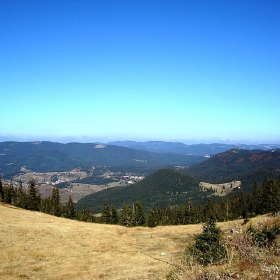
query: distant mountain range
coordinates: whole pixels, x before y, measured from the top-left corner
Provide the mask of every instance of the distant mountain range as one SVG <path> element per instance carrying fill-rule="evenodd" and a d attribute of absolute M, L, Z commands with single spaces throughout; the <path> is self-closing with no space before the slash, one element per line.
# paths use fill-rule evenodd
<path fill-rule="evenodd" d="M 224 152 L 231 149 L 237 149 L 254 150 L 258 149 L 263 150 L 268 150 L 280 148 L 280 144 L 261 144 L 257 145 L 235 144 L 223 144 L 219 143 L 207 144 L 198 144 L 188 145 L 178 142 L 151 141 L 146 142 L 124 141 L 117 141 L 113 142 L 109 142 L 108 145 L 114 145 L 141 150 L 144 150 L 152 152 L 165 153 L 175 153 L 185 155 L 196 155 L 198 156 L 213 155 Z"/>
<path fill-rule="evenodd" d="M 92 143 L 72 143 L 64 144 L 44 141 L 42 142 L 0 142 L 0 176 L 5 177 L 9 177 L 19 172 L 23 166 L 27 169 L 36 172 L 68 171 L 76 167 L 86 168 L 93 166 L 109 165 L 110 166 L 134 166 L 160 168 L 167 167 L 171 167 L 175 165 L 189 165 L 206 160 L 201 156 L 186 155 L 171 153 L 158 153 L 128 148 L 120 146 L 98 144 Z"/>
<path fill-rule="evenodd" d="M 143 143 L 139 142 L 126 141 L 124 142 L 113 142 L 109 144 L 83 143 L 72 143 L 64 144 L 52 142 L 0 142 L 0 176 L 7 179 L 20 172 L 22 166 L 33 172 L 50 172 L 69 171 L 79 166 L 87 172 L 91 166 L 98 166 L 125 167 L 134 169 L 143 168 L 150 171 L 145 179 L 135 184 L 107 189 L 83 198 L 76 204 L 80 207 L 86 205 L 91 207 L 95 212 L 100 210 L 105 200 L 117 207 L 121 207 L 123 203 L 132 203 L 137 200 L 141 200 L 146 210 L 153 204 L 163 207 L 170 205 L 176 205 L 185 204 L 190 197 L 196 203 L 201 203 L 208 195 L 199 188 L 199 181 L 207 182 L 213 184 L 230 182 L 234 180 L 242 181 L 241 190 L 250 191 L 255 181 L 261 183 L 264 178 L 280 178 L 280 150 L 277 145 L 257 145 L 258 149 L 251 145 L 237 145 L 214 144 L 186 145 L 182 143 L 163 142 L 153 141 Z M 96 181 L 94 177 L 89 177 L 80 182 L 91 184 Z M 232 147 L 236 147 L 219 153 L 219 151 Z"/>

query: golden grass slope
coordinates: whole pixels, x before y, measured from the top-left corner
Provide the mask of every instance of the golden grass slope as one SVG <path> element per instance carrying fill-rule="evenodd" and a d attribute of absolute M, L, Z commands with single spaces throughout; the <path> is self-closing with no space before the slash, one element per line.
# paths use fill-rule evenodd
<path fill-rule="evenodd" d="M 189 242 L 193 241 L 194 234 L 202 233 L 202 225 L 170 226 L 151 228 L 143 227 L 129 228 L 113 225 L 106 225 L 82 222 L 51 216 L 43 213 L 28 211 L 5 204 L 0 203 L 0 248 L 1 252 L 0 267 L 0 279 L 126 279 L 165 279 L 177 265 L 181 266 L 182 257 Z M 278 237 L 278 247 L 262 249 L 252 246 L 249 236 L 240 234 L 245 231 L 249 224 L 244 225 L 242 220 L 217 224 L 222 230 L 227 245 L 229 257 L 227 262 L 214 266 L 204 267 L 194 264 L 189 268 L 189 263 L 185 263 L 178 275 L 174 272 L 174 279 L 204 279 L 202 275 L 206 273 L 218 274 L 219 278 L 210 279 L 229 279 L 221 277 L 221 273 L 233 274 L 238 273 L 242 279 L 269 279 L 276 279 L 280 273 L 280 253 L 279 249 L 280 241 Z M 280 216 L 270 217 L 264 215 L 253 219 L 249 222 L 257 227 L 272 224 L 279 224 Z M 232 227 L 237 231 L 231 232 Z"/>
<path fill-rule="evenodd" d="M 179 226 L 148 228 L 129 228 L 113 225 L 106 225 L 80 222 L 52 216 L 43 213 L 28 211 L 0 203 L 0 247 L 1 251 L 0 274 L 0 279 L 164 279 L 170 268 L 167 262 L 171 262 L 184 250 L 187 239 L 200 230 L 202 225 Z"/>

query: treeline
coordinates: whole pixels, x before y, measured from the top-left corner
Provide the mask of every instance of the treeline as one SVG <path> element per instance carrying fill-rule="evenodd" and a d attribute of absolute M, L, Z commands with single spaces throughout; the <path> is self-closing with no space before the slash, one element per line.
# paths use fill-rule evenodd
<path fill-rule="evenodd" d="M 60 217 L 74 219 L 78 218 L 78 213 L 75 208 L 74 203 L 70 195 L 65 206 L 61 204 L 59 190 L 58 188 L 53 188 L 52 195 L 44 199 L 41 197 L 35 185 L 34 179 L 30 179 L 28 186 L 26 191 L 23 187 L 22 181 L 20 181 L 18 187 L 14 187 L 12 182 L 7 186 L 3 186 L 1 178 L 0 179 L 0 201 L 28 210 L 44 212 L 45 213 Z"/>
<path fill-rule="evenodd" d="M 207 201 L 205 205 L 194 205 L 192 199 L 189 199 L 185 205 L 181 206 L 169 206 L 165 208 L 158 208 L 156 205 L 152 206 L 148 214 L 145 214 L 142 205 L 140 201 L 136 201 L 133 205 L 124 204 L 122 208 L 118 210 L 113 206 L 109 206 L 105 200 L 101 215 L 94 215 L 90 208 L 83 208 L 78 212 L 70 195 L 66 205 L 62 205 L 58 188 L 54 188 L 50 197 L 42 199 L 36 188 L 34 179 L 30 179 L 28 187 L 26 191 L 23 189 L 22 182 L 15 188 L 12 182 L 7 186 L 2 186 L 2 182 L 0 177 L 0 200 L 6 203 L 29 210 L 39 211 L 56 216 L 90 222 L 95 222 L 109 224 L 117 224 L 129 227 L 136 226 L 143 226 L 154 227 L 160 225 L 182 225 L 199 223 L 203 223 L 212 218 L 218 221 L 224 221 L 238 219 L 238 218 L 247 219 L 254 216 L 267 213 L 275 213 L 280 211 L 280 179 L 265 179 L 261 185 L 254 184 L 252 193 L 248 193 L 240 192 L 231 194 L 224 200 L 219 202 L 212 198 Z"/>

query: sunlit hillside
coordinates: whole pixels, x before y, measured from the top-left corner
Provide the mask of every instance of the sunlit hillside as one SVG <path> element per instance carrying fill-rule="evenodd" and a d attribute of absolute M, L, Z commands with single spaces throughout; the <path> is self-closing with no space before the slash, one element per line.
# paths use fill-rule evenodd
<path fill-rule="evenodd" d="M 127 228 L 120 226 L 87 223 L 60 218 L 37 212 L 28 211 L 10 206 L 0 204 L 0 246 L 1 250 L 0 279 L 163 279 L 169 269 L 168 262 L 172 262 L 182 251 L 186 242 L 200 227 L 196 225 L 190 226 L 147 228 Z"/>
<path fill-rule="evenodd" d="M 194 234 L 200 233 L 203 225 L 170 226 L 151 228 L 144 227 L 138 228 L 126 228 L 121 226 L 87 223 L 51 216 L 43 213 L 24 210 L 8 205 L 0 204 L 0 248 L 1 252 L 0 273 L 0 279 L 166 279 L 170 272 L 180 264 L 188 243 L 193 240 Z M 240 246 L 241 234 L 247 226 L 243 225 L 243 220 L 219 224 L 231 247 L 228 262 L 210 268 L 210 271 L 227 271 L 231 273 L 242 273 L 243 268 L 248 269 L 248 273 L 253 276 L 262 275 L 260 264 L 266 269 L 278 268 L 275 264 L 280 263 L 279 254 L 269 256 L 263 255 L 262 250 L 257 250 L 259 259 L 255 263 L 244 259 L 245 267 L 241 267 L 238 252 L 248 245 L 244 244 Z M 182 279 L 205 279 L 196 277 L 203 274 L 209 269 L 200 266 L 193 266 L 193 268 L 184 267 Z M 254 224 L 268 220 L 267 215 L 254 219 Z M 241 279 L 264 279 L 262 278 L 248 278 Z M 277 274 L 271 274 L 274 278 Z M 253 253 L 249 250 L 248 255 Z M 243 270 L 245 276 L 247 271 Z M 229 231 L 234 228 L 234 232 Z M 262 263 L 264 259 L 266 263 Z"/>

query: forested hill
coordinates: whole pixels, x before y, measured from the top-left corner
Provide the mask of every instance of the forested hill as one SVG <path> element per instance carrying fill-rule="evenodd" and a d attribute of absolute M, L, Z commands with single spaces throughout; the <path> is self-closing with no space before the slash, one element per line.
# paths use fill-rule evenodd
<path fill-rule="evenodd" d="M 251 150 L 232 149 L 230 150 L 216 155 L 206 161 L 200 163 L 189 167 L 187 171 L 188 173 L 198 177 L 204 181 L 214 183 L 222 183 L 234 180 L 241 180 L 243 187 L 246 182 L 252 185 L 254 181 L 262 182 L 263 178 L 278 178 L 280 175 L 280 149 L 266 151 L 258 150 Z"/>
<path fill-rule="evenodd" d="M 17 174 L 24 165 L 26 169 L 36 172 L 67 171 L 79 167 L 84 167 L 105 165 L 116 166 L 132 166 L 155 167 L 159 168 L 177 165 L 187 165 L 199 162 L 206 159 L 201 156 L 187 156 L 169 153 L 163 154 L 149 152 L 147 151 L 131 149 L 123 147 L 110 145 L 105 145 L 90 143 L 72 143 L 64 144 L 52 142 L 37 142 L 0 142 L 0 176 L 7 177 Z"/>
<path fill-rule="evenodd" d="M 140 200 L 146 212 L 154 205 L 161 207 L 166 207 L 172 205 L 179 205 L 186 204 L 191 197 L 195 204 L 202 202 L 203 197 L 207 195 L 204 191 L 204 194 L 199 187 L 199 181 L 198 179 L 183 172 L 167 169 L 162 169 L 155 172 L 136 184 L 108 189 L 87 196 L 79 200 L 76 205 L 79 210 L 83 207 L 89 207 L 96 213 L 101 212 L 104 200 L 107 200 L 108 205 L 112 205 L 118 208 L 122 207 L 124 203 L 132 205 L 136 200 Z"/>

